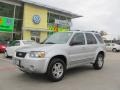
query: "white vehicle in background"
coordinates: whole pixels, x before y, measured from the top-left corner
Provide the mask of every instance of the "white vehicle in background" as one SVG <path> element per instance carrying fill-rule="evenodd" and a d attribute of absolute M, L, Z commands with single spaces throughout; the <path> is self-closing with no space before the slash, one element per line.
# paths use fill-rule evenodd
<path fill-rule="evenodd" d="M 106 43 L 106 49 L 109 51 L 117 52 L 120 51 L 120 45 L 115 43 Z"/>
<path fill-rule="evenodd" d="M 5 54 L 4 52 L 6 59 L 8 57 L 12 57 L 13 56 L 16 49 L 26 46 L 36 45 L 38 44 L 34 41 L 30 40 L 16 40 L 11 42 L 10 42 L 6 49 Z"/>

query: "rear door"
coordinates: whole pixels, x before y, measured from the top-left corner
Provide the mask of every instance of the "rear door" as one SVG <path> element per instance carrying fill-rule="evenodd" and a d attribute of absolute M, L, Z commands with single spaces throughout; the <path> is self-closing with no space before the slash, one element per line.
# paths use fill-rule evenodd
<path fill-rule="evenodd" d="M 87 42 L 86 49 L 87 47 L 87 53 L 86 51 L 87 56 L 85 57 L 89 60 L 93 60 L 96 54 L 96 52 L 98 47 L 97 43 L 98 45 L 98 43 L 93 33 L 85 33 L 86 38 Z"/>
<path fill-rule="evenodd" d="M 10 47 L 7 48 L 7 52 L 10 56 L 14 54 L 15 50 L 19 48 L 21 43 L 19 42 L 21 41 L 13 41 L 10 46 Z"/>

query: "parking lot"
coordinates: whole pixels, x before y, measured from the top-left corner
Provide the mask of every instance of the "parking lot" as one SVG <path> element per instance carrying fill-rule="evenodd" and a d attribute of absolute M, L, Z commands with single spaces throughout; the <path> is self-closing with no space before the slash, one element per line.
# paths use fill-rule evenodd
<path fill-rule="evenodd" d="M 47 80 L 44 75 L 30 75 L 30 76 L 20 71 L 11 63 L 11 59 L 5 59 L 3 55 L 0 55 L 0 90 L 120 90 L 120 53 L 115 53 L 109 52 L 106 57 L 105 62 L 104 68 L 103 69 L 98 71 L 93 69 L 91 65 L 80 66 L 80 67 L 68 70 L 66 74 L 64 79 L 62 81 L 58 82 L 54 82 L 54 83 Z"/>

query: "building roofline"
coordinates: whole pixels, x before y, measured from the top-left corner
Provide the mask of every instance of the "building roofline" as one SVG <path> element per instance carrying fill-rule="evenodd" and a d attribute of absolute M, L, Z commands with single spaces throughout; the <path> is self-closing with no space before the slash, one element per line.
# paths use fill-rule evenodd
<path fill-rule="evenodd" d="M 61 9 L 47 5 L 40 3 L 35 2 L 30 0 L 17 0 L 25 3 L 27 3 L 35 5 L 48 9 L 48 10 L 58 12 L 66 15 L 72 18 L 74 18 L 83 17 L 83 16 L 76 14 L 66 10 Z"/>

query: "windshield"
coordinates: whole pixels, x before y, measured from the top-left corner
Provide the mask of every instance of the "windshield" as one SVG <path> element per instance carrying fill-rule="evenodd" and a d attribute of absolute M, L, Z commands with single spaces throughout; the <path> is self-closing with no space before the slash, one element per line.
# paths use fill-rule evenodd
<path fill-rule="evenodd" d="M 8 45 L 9 46 L 20 46 L 20 41 L 10 41 Z"/>
<path fill-rule="evenodd" d="M 45 44 L 63 44 L 67 43 L 67 42 L 71 36 L 72 34 L 72 32 L 59 32 L 57 33 L 56 33 L 50 36 L 45 42 Z"/>

